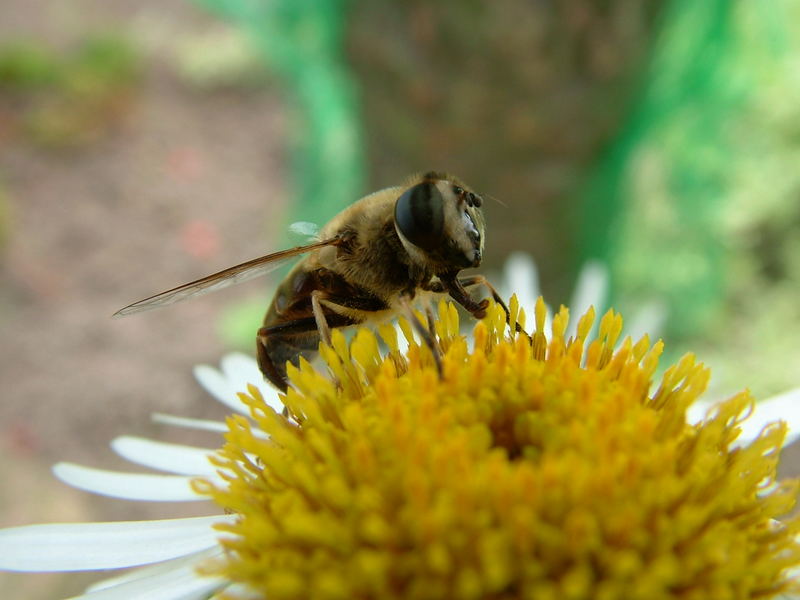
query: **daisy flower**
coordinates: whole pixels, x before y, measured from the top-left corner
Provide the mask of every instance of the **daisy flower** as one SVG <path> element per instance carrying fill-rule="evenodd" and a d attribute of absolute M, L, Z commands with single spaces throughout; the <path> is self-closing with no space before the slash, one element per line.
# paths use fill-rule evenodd
<path fill-rule="evenodd" d="M 654 599 L 773 598 L 799 590 L 791 575 L 800 562 L 800 518 L 789 516 L 796 501 L 799 482 L 775 477 L 780 449 L 797 423 L 770 422 L 776 413 L 791 418 L 799 393 L 776 399 L 763 413 L 746 391 L 694 415 L 686 415 L 708 383 L 709 371 L 689 353 L 652 385 L 663 344 L 620 337 L 623 319 L 611 310 L 600 320 L 597 336 L 590 336 L 595 318 L 591 309 L 578 320 L 571 337 L 567 309 L 558 310 L 545 330 L 546 307 L 537 300 L 531 337 L 507 326 L 504 311 L 494 306 L 474 328 L 471 342 L 459 332 L 458 313 L 452 304 L 441 302 L 434 326 L 443 371 L 439 374 L 431 349 L 416 341 L 407 323 L 400 324 L 409 349 L 401 353 L 396 328 L 360 329 L 349 343 L 335 330 L 332 347 L 320 348 L 329 373 L 316 372 L 307 362 L 289 370 L 293 387 L 276 402 L 251 360 L 238 355 L 223 360 L 222 373 L 204 366 L 196 372 L 202 384 L 237 412 L 223 424 L 160 416 L 171 424 L 225 430 L 225 445 L 216 452 L 133 438 L 117 439 L 112 446 L 126 458 L 174 474 L 132 476 L 61 464 L 55 472 L 68 483 L 97 492 L 136 499 L 210 498 L 220 507 L 211 517 L 132 523 L 35 525 L 0 531 L 0 568 L 29 571 L 102 569 L 149 565 L 95 585 L 81 599 L 219 599 L 482 598 Z M 517 301 L 511 298 L 511 322 L 525 323 Z M 381 356 L 379 337 L 390 351 Z"/>

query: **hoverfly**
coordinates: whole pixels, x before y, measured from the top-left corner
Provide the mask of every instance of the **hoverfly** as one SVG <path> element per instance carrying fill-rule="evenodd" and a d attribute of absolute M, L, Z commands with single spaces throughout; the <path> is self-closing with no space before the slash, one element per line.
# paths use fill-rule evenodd
<path fill-rule="evenodd" d="M 476 318 L 483 318 L 489 299 L 475 302 L 464 288 L 479 285 L 485 286 L 496 301 L 509 313 L 498 294 L 482 275 L 458 278 L 460 270 L 480 266 L 484 245 L 484 218 L 481 210 L 482 198 L 454 176 L 437 171 L 410 177 L 403 185 L 378 191 L 359 200 L 334 217 L 318 234 L 319 241 L 266 255 L 133 303 L 118 311 L 114 316 L 122 316 L 171 304 L 265 274 L 276 269 L 291 258 L 306 255 L 288 274 L 279 286 L 256 335 L 258 365 L 265 377 L 281 391 L 287 390 L 286 362 L 297 364 L 300 356 L 310 359 L 317 353 L 320 341 L 330 343 L 330 329 L 387 319 L 400 313 L 406 316 L 431 350 L 441 371 L 440 360 L 430 333 L 419 321 L 411 308 L 412 302 L 419 293 L 447 294 Z"/>

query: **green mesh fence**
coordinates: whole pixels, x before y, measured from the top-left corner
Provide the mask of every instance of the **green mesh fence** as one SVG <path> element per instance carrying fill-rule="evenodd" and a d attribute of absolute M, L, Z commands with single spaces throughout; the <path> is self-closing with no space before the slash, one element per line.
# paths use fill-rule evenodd
<path fill-rule="evenodd" d="M 290 107 L 294 112 L 292 170 L 296 193 L 289 219 L 323 223 L 363 193 L 364 162 L 359 112 L 353 83 L 343 57 L 343 34 L 348 2 L 342 0 L 195 0 L 201 5 L 240 27 L 249 33 L 271 69 L 283 79 Z"/>
<path fill-rule="evenodd" d="M 730 154 L 725 125 L 743 96 L 739 82 L 728 75 L 737 48 L 732 25 L 735 4 L 725 0 L 692 1 L 673 0 L 665 12 L 641 93 L 619 135 L 591 181 L 586 194 L 583 259 L 601 258 L 612 267 L 612 289 L 622 298 L 637 300 L 665 297 L 670 307 L 672 333 L 684 334 L 708 323 L 724 294 L 725 259 L 720 226 L 726 194 Z"/>
<path fill-rule="evenodd" d="M 615 305 L 632 304 L 657 297 L 666 300 L 670 310 L 669 333 L 681 336 L 713 333 L 715 328 L 731 321 L 739 303 L 737 289 L 763 289 L 771 284 L 750 272 L 744 285 L 742 263 L 755 263 L 756 230 L 777 215 L 786 223 L 793 179 L 782 173 L 758 184 L 749 178 L 756 167 L 764 176 L 793 153 L 788 118 L 776 97 L 799 101 L 790 63 L 798 50 L 789 43 L 800 33 L 797 4 L 790 1 L 749 2 L 671 0 L 664 14 L 649 64 L 627 121 L 588 185 L 585 196 L 582 258 L 601 258 L 611 266 Z"/>
<path fill-rule="evenodd" d="M 364 161 L 360 114 L 354 84 L 343 56 L 343 36 L 348 2 L 344 0 L 195 0 L 202 6 L 234 24 L 249 34 L 269 68 L 281 78 L 293 121 L 291 129 L 291 164 L 293 191 L 287 222 L 308 221 L 321 225 L 364 193 Z M 223 315 L 218 328 L 221 336 L 232 346 L 248 347 L 266 309 L 261 300 L 235 305 Z M 286 246 L 298 243 L 287 234 L 283 239 Z"/>

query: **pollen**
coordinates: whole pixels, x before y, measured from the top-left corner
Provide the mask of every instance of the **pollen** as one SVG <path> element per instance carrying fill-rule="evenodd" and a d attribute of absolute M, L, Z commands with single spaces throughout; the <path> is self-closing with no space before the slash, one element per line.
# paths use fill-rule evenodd
<path fill-rule="evenodd" d="M 689 353 L 654 382 L 662 343 L 620 338 L 622 318 L 612 311 L 601 317 L 597 339 L 587 339 L 595 318 L 593 310 L 580 318 L 575 337 L 566 338 L 568 311 L 562 307 L 545 332 L 545 306 L 539 300 L 531 336 L 508 326 L 505 311 L 493 304 L 468 338 L 460 333 L 458 313 L 452 304 L 442 302 L 431 324 L 443 367 L 440 375 L 429 346 L 416 342 L 408 323 L 400 322 L 409 350 L 401 352 L 395 328 L 359 329 L 349 344 L 338 331 L 321 351 L 329 372 L 319 372 L 306 363 L 289 370 L 292 386 L 284 398 L 288 416 L 274 412 L 252 386 L 243 397 L 253 418 L 231 417 L 225 444 L 214 459 L 227 484 L 219 487 L 198 479 L 193 485 L 239 519 L 219 527 L 224 555 L 203 569 L 237 583 L 248 595 L 271 600 L 419 599 L 688 600 L 768 598 L 799 590 L 789 574 L 800 563 L 799 520 L 790 516 L 798 493 L 798 481 L 778 481 L 776 471 L 785 425 L 769 425 L 751 445 L 735 445 L 741 422 L 752 409 L 753 400 L 745 391 L 716 406 L 698 425 L 687 424 L 686 409 L 705 389 L 710 372 Z M 512 297 L 509 321 L 524 324 L 524 316 Z"/>

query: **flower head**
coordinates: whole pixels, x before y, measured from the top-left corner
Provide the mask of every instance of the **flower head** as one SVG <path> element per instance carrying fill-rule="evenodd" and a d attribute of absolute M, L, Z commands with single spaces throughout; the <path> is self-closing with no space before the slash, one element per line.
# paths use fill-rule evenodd
<path fill-rule="evenodd" d="M 786 516 L 794 506 L 799 482 L 776 480 L 775 470 L 786 426 L 778 423 L 765 427 L 749 445 L 735 445 L 742 420 L 753 410 L 752 399 L 744 392 L 713 408 L 699 424 L 687 424 L 686 410 L 705 389 L 709 372 L 689 354 L 667 371 L 654 391 L 650 388 L 663 345 L 627 339 L 617 346 L 623 320 L 611 311 L 601 319 L 598 339 L 587 340 L 595 316 L 591 310 L 579 320 L 574 338 L 565 336 L 569 316 L 564 308 L 553 318 L 551 336 L 544 334 L 545 307 L 539 300 L 535 313 L 536 329 L 530 338 L 507 327 L 505 314 L 497 306 L 475 327 L 473 348 L 458 332 L 458 316 L 453 306 L 442 302 L 435 325 L 442 367 L 439 375 L 429 347 L 415 343 L 408 324 L 402 324 L 410 349 L 401 354 L 393 327 L 378 330 L 390 352 L 382 358 L 376 335 L 361 329 L 349 345 L 339 333 L 322 352 L 334 378 L 315 372 L 306 362 L 289 373 L 294 386 L 285 397 L 286 417 L 268 406 L 255 386 L 239 397 L 250 407 L 252 418 L 230 417 L 225 445 L 214 459 L 225 483 L 196 480 L 195 491 L 209 496 L 234 517 L 219 525 L 225 555 L 206 564 L 203 570 L 269 600 L 371 598 L 666 598 L 757 598 L 797 590 L 786 570 L 800 563 L 799 520 Z M 512 298 L 511 323 L 524 320 Z"/>

